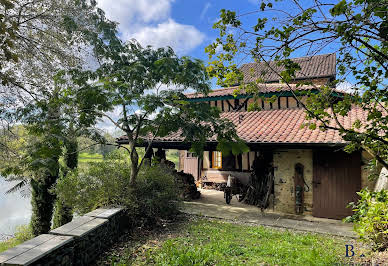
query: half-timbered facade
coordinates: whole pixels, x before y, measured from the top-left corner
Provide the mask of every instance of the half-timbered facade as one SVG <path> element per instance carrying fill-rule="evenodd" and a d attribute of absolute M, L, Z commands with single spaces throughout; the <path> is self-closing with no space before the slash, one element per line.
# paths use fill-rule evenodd
<path fill-rule="evenodd" d="M 369 158 L 365 152 L 358 152 L 349 155 L 342 151 L 346 143 L 336 130 L 322 131 L 318 129 L 314 130 L 302 126 L 306 121 L 304 109 L 299 105 L 295 96 L 303 102 L 307 99 L 305 91 L 313 92 L 336 78 L 335 54 L 293 59 L 302 67 L 296 77 L 295 83 L 300 80 L 311 81 L 312 85 L 297 86 L 291 83 L 291 88 L 279 82 L 278 77 L 263 64 L 249 64 L 242 66 L 245 83 L 259 78 L 265 82 L 259 85 L 260 97 L 256 99 L 251 95 L 242 91 L 236 96 L 235 91 L 238 87 L 225 88 L 214 90 L 207 95 L 187 94 L 190 101 L 205 102 L 221 110 L 221 117 L 226 118 L 234 123 L 239 137 L 246 142 L 251 151 L 235 156 L 231 155 L 227 156 L 216 150 L 217 142 L 208 141 L 202 160 L 189 152 L 178 132 L 153 143 L 154 148 L 179 149 L 179 170 L 192 174 L 200 184 L 225 183 L 229 175 L 239 178 L 242 183 L 247 184 L 255 163 L 260 157 L 260 163 L 267 164 L 272 169 L 274 177 L 273 190 L 271 197 L 272 205 L 275 211 L 286 213 L 295 213 L 296 192 L 295 188 L 297 183 L 303 185 L 303 213 L 320 217 L 340 219 L 352 213 L 347 207 L 348 203 L 357 199 L 356 192 L 363 187 L 373 188 L 374 184 L 367 179 L 368 174 L 363 166 Z M 366 121 L 366 113 L 359 108 L 353 108 L 346 117 L 340 117 L 342 124 L 350 126 L 355 120 Z M 248 106 L 256 101 L 261 111 L 248 111 Z M 340 99 L 345 93 L 333 89 L 333 96 Z"/>

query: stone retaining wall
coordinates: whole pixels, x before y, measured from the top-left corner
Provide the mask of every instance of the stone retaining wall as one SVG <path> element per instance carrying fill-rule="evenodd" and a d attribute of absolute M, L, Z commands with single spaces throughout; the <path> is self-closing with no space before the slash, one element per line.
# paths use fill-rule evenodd
<path fill-rule="evenodd" d="M 114 208 L 110 209 L 100 208 L 75 219 L 71 222 L 53 230 L 47 234 L 41 235 L 23 243 L 0 254 L 0 265 L 88 265 L 94 261 L 101 252 L 112 244 L 129 226 L 128 221 L 122 208 Z"/>

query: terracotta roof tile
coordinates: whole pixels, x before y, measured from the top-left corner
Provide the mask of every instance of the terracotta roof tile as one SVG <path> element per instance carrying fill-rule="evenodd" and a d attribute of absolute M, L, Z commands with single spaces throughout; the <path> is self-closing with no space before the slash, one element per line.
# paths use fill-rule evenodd
<path fill-rule="evenodd" d="M 296 79 L 309 79 L 314 78 L 336 76 L 336 56 L 333 52 L 333 54 L 329 54 L 319 55 L 297 58 L 293 58 L 292 61 L 299 64 L 302 70 L 296 72 Z M 262 78 L 266 82 L 270 82 L 279 81 L 279 76 L 275 73 L 284 70 L 284 68 L 277 66 L 276 62 L 272 61 L 268 63 L 270 67 L 264 62 L 256 63 L 252 63 L 244 64 L 240 69 L 244 75 L 244 83 L 252 82 L 258 79 L 258 78 Z M 271 68 L 277 71 L 275 72 L 272 71 Z"/>
<path fill-rule="evenodd" d="M 270 110 L 250 112 L 226 112 L 221 114 L 221 117 L 228 119 L 233 122 L 236 126 L 237 133 L 241 139 L 248 143 L 282 143 L 305 144 L 345 144 L 345 142 L 336 130 L 330 130 L 322 131 L 319 129 L 312 130 L 307 127 L 301 128 L 302 124 L 308 122 L 305 118 L 306 115 L 304 109 L 288 109 Z M 367 113 L 358 107 L 353 107 L 346 117 L 340 117 L 348 127 L 357 119 L 362 121 L 366 121 Z M 178 142 L 182 141 L 179 132 L 175 132 L 166 137 L 156 139 L 156 142 L 164 142 L 169 141 Z M 241 114 L 244 118 L 239 122 Z M 331 125 L 336 126 L 333 120 Z M 214 138 L 208 141 L 214 141 Z"/>

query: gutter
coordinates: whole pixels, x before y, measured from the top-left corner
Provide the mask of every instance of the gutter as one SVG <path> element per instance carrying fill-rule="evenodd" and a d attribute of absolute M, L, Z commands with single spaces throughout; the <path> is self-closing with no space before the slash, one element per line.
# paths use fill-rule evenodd
<path fill-rule="evenodd" d="M 192 102 L 201 102 L 214 101 L 223 100 L 236 99 L 240 99 L 253 98 L 253 94 L 240 94 L 236 96 L 230 95 L 216 96 L 212 96 L 193 98 L 188 98 L 187 101 Z M 295 95 L 294 94 L 288 91 L 284 91 L 282 92 L 277 92 L 259 93 L 259 97 L 271 98 L 272 96 L 283 97 L 292 97 Z M 302 96 L 306 94 L 301 92 L 305 91 L 303 90 L 295 90 L 294 93 L 298 96 Z M 332 92 L 333 96 L 340 98 L 344 98 L 343 94 L 336 92 Z M 318 90 L 309 90 L 315 94 L 318 94 Z"/>

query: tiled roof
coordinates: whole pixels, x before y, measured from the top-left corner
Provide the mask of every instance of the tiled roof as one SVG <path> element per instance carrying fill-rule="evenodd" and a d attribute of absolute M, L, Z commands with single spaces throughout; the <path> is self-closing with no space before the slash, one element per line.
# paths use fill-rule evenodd
<path fill-rule="evenodd" d="M 261 144 L 265 143 L 298 144 L 345 144 L 345 142 L 336 130 L 330 130 L 322 131 L 318 129 L 312 130 L 307 127 L 301 128 L 302 124 L 307 123 L 305 109 L 286 109 L 270 110 L 250 112 L 226 112 L 221 114 L 221 117 L 228 119 L 233 122 L 236 126 L 237 133 L 241 139 L 248 143 L 256 143 Z M 366 112 L 359 107 L 355 107 L 344 117 L 339 116 L 339 120 L 345 128 L 350 128 L 354 122 L 358 119 L 362 121 L 366 121 Z M 183 141 L 179 132 L 175 132 L 166 137 L 156 139 L 155 142 L 179 142 Z M 336 126 L 334 120 L 331 126 Z M 214 138 L 208 141 L 214 141 Z"/>
<path fill-rule="evenodd" d="M 267 84 L 257 84 L 258 87 L 260 92 L 263 93 L 280 92 L 289 91 L 290 89 L 286 84 L 274 83 L 271 83 Z M 239 88 L 240 87 L 236 86 L 234 87 L 233 87 L 218 89 L 211 91 L 206 97 L 218 97 L 222 96 L 233 95 L 235 90 Z M 314 86 L 310 85 L 305 85 L 297 87 L 296 88 L 296 84 L 290 84 L 291 89 L 294 90 L 311 90 L 315 88 Z M 203 94 L 190 93 L 185 95 L 189 98 L 200 98 L 205 97 Z M 240 90 L 239 95 L 243 95 L 247 93 L 243 90 Z"/>
<path fill-rule="evenodd" d="M 328 54 L 305 57 L 297 58 L 292 59 L 293 62 L 298 63 L 302 70 L 296 72 L 296 79 L 309 79 L 314 78 L 336 76 L 336 56 L 333 52 L 333 54 Z M 262 78 L 265 82 L 272 82 L 280 80 L 279 76 L 273 71 L 272 72 L 271 68 L 275 70 L 279 73 L 284 70 L 284 67 L 277 66 L 275 61 L 268 62 L 269 66 L 264 62 L 243 64 L 240 69 L 244 75 L 244 83 L 252 82 L 258 79 L 258 78 Z"/>

